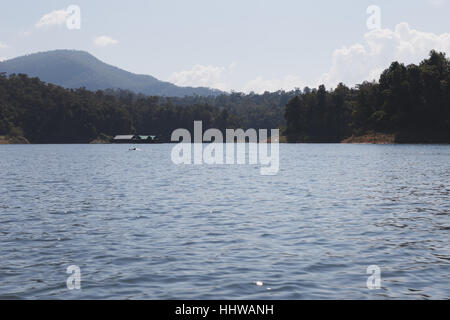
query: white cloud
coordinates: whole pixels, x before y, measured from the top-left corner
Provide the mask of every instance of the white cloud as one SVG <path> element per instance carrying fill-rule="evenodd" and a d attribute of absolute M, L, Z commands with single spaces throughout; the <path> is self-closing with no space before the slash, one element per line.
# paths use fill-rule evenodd
<path fill-rule="evenodd" d="M 115 45 L 119 43 L 119 41 L 112 38 L 108 36 L 102 35 L 104 36 L 100 36 L 94 39 L 94 44 L 101 47 L 105 47 L 109 45 Z"/>
<path fill-rule="evenodd" d="M 169 81 L 179 86 L 207 87 L 228 91 L 235 88 L 231 85 L 229 77 L 235 70 L 237 65 L 234 61 L 228 67 L 196 65 L 191 69 L 173 73 L 170 77 Z M 280 79 L 265 79 L 262 77 L 258 77 L 246 83 L 243 88 L 237 90 L 248 93 L 252 91 L 258 93 L 262 93 L 266 91 L 276 91 L 284 88 L 293 89 L 297 87 L 301 87 L 305 84 L 301 79 L 295 76 L 288 75 Z"/>
<path fill-rule="evenodd" d="M 226 67 L 221 66 L 203 65 L 196 65 L 191 69 L 173 73 L 170 77 L 169 81 L 179 86 L 206 87 L 218 89 L 224 91 L 229 91 L 236 88 L 232 86 L 230 76 L 236 71 L 237 64 L 234 62 Z M 301 79 L 295 76 L 288 75 L 280 79 L 265 79 L 262 77 L 258 77 L 246 83 L 243 88 L 238 89 L 236 90 L 248 93 L 252 91 L 258 93 L 262 93 L 266 91 L 276 91 L 285 88 L 293 89 L 297 87 L 301 87 L 305 84 Z"/>
<path fill-rule="evenodd" d="M 410 28 L 408 24 L 403 22 L 397 25 L 394 30 L 387 29 L 375 30 L 366 33 L 364 37 L 365 44 L 356 43 L 348 47 L 343 47 L 334 51 L 332 55 L 332 65 L 328 72 L 322 75 L 317 83 L 324 83 L 328 86 L 336 86 L 339 82 L 343 82 L 349 85 L 354 85 L 362 82 L 366 80 L 378 80 L 380 74 L 385 69 L 394 61 L 398 61 L 405 64 L 418 63 L 428 56 L 429 52 L 433 49 L 450 54 L 450 33 L 445 33 L 438 35 L 433 33 L 423 32 Z"/>
<path fill-rule="evenodd" d="M 2 62 L 8 59 L 5 57 L 0 57 L 0 62 Z"/>
<path fill-rule="evenodd" d="M 0 49 L 4 49 L 9 47 L 7 44 L 0 41 Z"/>
<path fill-rule="evenodd" d="M 303 80 L 296 76 L 288 75 L 282 78 L 269 79 L 265 79 L 262 77 L 258 77 L 246 83 L 243 89 L 244 92 L 248 93 L 252 91 L 256 93 L 263 93 L 266 91 L 272 92 L 280 90 L 293 90 L 296 88 L 302 88 L 306 85 Z"/>
<path fill-rule="evenodd" d="M 302 88 L 307 85 L 311 87 L 316 87 L 321 84 L 325 84 L 328 88 L 335 87 L 340 81 L 351 86 L 367 81 L 378 80 L 383 71 L 395 60 L 405 64 L 418 63 L 428 57 L 429 52 L 434 49 L 450 55 L 450 33 L 437 34 L 419 31 L 411 28 L 406 22 L 397 25 L 394 30 L 386 29 L 370 31 L 364 35 L 364 42 L 334 50 L 332 57 L 331 66 L 328 71 L 321 76 L 315 81 L 306 82 L 297 76 L 291 75 L 274 79 L 267 79 L 259 77 L 246 83 L 243 89 L 244 92 L 254 91 L 260 93 L 267 91 L 275 91 L 280 89 L 289 90 L 296 88 Z"/>
<path fill-rule="evenodd" d="M 448 0 L 428 0 L 429 3 L 435 7 L 439 8 L 445 5 L 447 1 Z"/>
<path fill-rule="evenodd" d="M 403 22 L 395 26 L 394 30 L 387 29 L 375 30 L 365 33 L 363 43 L 357 43 L 334 50 L 328 71 L 313 81 L 307 81 L 294 74 L 276 78 L 266 78 L 259 76 L 247 82 L 240 88 L 236 88 L 229 77 L 236 68 L 235 62 L 227 67 L 196 65 L 192 69 L 173 73 L 169 81 L 181 86 L 204 86 L 224 90 L 237 89 L 237 91 L 262 93 L 265 91 L 290 90 L 307 86 L 316 87 L 321 84 L 325 84 L 328 88 L 335 87 L 340 81 L 351 87 L 364 81 L 378 80 L 381 73 L 395 60 L 405 64 L 418 63 L 428 57 L 429 52 L 433 49 L 450 55 L 450 33 L 437 34 L 419 31 L 410 27 L 407 23 Z"/>
<path fill-rule="evenodd" d="M 169 81 L 179 86 L 207 87 L 223 90 L 229 90 L 230 87 L 228 83 L 227 78 L 236 68 L 236 63 L 233 62 L 227 67 L 196 65 L 191 69 L 173 73 L 170 77 Z"/>
<path fill-rule="evenodd" d="M 28 30 L 24 31 L 19 32 L 19 35 L 24 37 L 28 37 L 32 35 L 32 32 Z"/>
<path fill-rule="evenodd" d="M 236 68 L 237 64 L 236 62 L 232 62 L 228 67 L 229 72 L 232 73 L 233 73 Z"/>
<path fill-rule="evenodd" d="M 65 24 L 67 19 L 69 15 L 67 11 L 65 10 L 55 10 L 41 17 L 41 19 L 36 23 L 35 27 L 38 28 L 55 26 Z"/>

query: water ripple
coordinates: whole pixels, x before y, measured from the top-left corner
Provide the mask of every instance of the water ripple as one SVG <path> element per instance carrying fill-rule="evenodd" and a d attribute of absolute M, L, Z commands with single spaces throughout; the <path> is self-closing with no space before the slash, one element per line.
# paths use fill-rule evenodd
<path fill-rule="evenodd" d="M 0 146 L 0 182 L 0 211 L 0 299 L 341 299 L 450 299 L 450 227 L 448 219 L 450 212 L 450 147 L 418 145 L 393 146 L 349 145 L 281 145 L 281 170 L 277 176 L 263 177 L 256 166 L 174 166 L 170 160 L 171 145 L 145 145 L 139 153 L 128 153 L 128 146 Z M 82 291 L 69 291 L 66 287 L 66 267 L 76 265 L 82 269 Z M 366 269 L 370 264 L 381 267 L 382 285 L 381 290 L 368 290 Z"/>

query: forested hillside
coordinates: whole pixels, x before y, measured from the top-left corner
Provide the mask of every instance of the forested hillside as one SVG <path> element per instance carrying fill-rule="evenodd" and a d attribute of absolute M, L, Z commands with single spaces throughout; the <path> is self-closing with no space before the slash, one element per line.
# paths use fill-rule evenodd
<path fill-rule="evenodd" d="M 148 95 L 171 96 L 176 96 L 183 97 L 189 95 L 217 95 L 221 93 L 218 89 L 204 88 L 180 87 L 168 82 L 161 81 L 152 76 L 134 74 L 103 62 L 86 52 L 74 50 L 55 50 L 44 52 L 36 53 L 8 60 L 0 63 L 0 72 L 5 72 L 8 74 L 26 74 L 31 77 L 37 77 L 45 82 L 61 86 L 65 88 L 77 89 L 83 87 L 89 90 L 117 89 L 117 88 L 130 90 Z"/>
<path fill-rule="evenodd" d="M 288 93 L 283 92 L 269 93 L 262 95 L 244 95 L 240 94 L 222 95 L 216 98 L 189 97 L 185 98 L 168 98 L 140 95 L 127 91 L 99 91 L 93 92 L 83 89 L 71 90 L 42 82 L 37 78 L 30 78 L 25 75 L 2 75 L 0 77 L 0 135 L 25 136 L 31 143 L 86 143 L 100 137 L 134 133 L 156 135 L 163 141 L 168 141 L 173 130 L 180 128 L 192 129 L 194 120 L 202 120 L 204 128 L 218 128 L 222 130 L 229 128 L 276 128 L 284 123 L 283 112 L 286 102 L 295 95 L 295 91 Z"/>

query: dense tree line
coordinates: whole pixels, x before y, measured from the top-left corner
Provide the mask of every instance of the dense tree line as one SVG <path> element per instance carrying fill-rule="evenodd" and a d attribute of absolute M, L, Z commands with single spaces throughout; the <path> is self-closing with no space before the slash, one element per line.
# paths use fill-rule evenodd
<path fill-rule="evenodd" d="M 172 132 L 178 128 L 185 128 L 192 131 L 194 120 L 203 120 L 203 128 L 218 128 L 222 130 L 229 128 L 276 128 L 284 124 L 283 113 L 284 107 L 288 100 L 295 96 L 296 92 L 282 92 L 245 95 L 237 93 L 215 97 L 206 97 L 196 96 L 181 98 L 169 98 L 140 95 L 125 90 L 109 90 L 92 92 L 82 88 L 75 90 L 44 83 L 37 78 L 31 78 L 22 74 L 8 76 L 0 74 L 0 135 L 25 136 L 31 143 L 85 143 L 100 137 L 113 136 L 119 134 L 145 134 L 156 135 L 163 141 L 168 141 Z"/>
<path fill-rule="evenodd" d="M 127 109 L 116 102 L 114 98 L 99 92 L 94 93 L 83 89 L 75 90 L 69 90 L 50 84 L 46 84 L 35 78 L 30 78 L 25 75 L 11 75 L 7 78 L 3 73 L 0 77 L 0 135 L 17 135 L 21 132 L 30 142 L 39 143 L 67 143 L 88 142 L 101 133 L 111 135 L 116 132 L 129 132 L 133 130 L 132 120 Z"/>
<path fill-rule="evenodd" d="M 193 120 L 203 120 L 204 129 L 249 128 L 261 129 L 285 128 L 284 132 L 290 142 L 338 142 L 352 135 L 360 135 L 370 132 L 378 132 L 395 134 L 399 142 L 450 142 L 450 63 L 444 54 L 432 51 L 429 58 L 417 65 L 405 65 L 395 62 L 382 73 L 379 82 L 365 82 L 353 88 L 340 84 L 332 90 L 327 90 L 323 85 L 315 89 L 306 88 L 302 90 L 269 92 L 260 95 L 235 93 L 212 96 L 190 96 L 182 98 L 147 96 L 123 90 L 90 91 L 83 89 L 65 89 L 22 74 L 8 76 L 0 73 L 0 135 L 23 136 L 33 143 L 86 143 L 97 138 L 125 134 L 157 135 L 162 141 L 168 141 L 173 130 L 181 128 L 193 129 Z"/>
<path fill-rule="evenodd" d="M 152 99 L 157 99 L 160 104 L 176 107 L 205 106 L 215 107 L 230 114 L 239 119 L 239 124 L 241 128 L 250 128 L 261 129 L 278 128 L 285 125 L 284 112 L 287 102 L 301 92 L 300 90 L 284 91 L 280 90 L 275 92 L 266 92 L 262 94 L 257 94 L 253 93 L 247 94 L 233 92 L 229 94 L 221 94 L 217 96 L 187 96 L 182 98 L 178 97 L 152 97 Z M 136 94 L 130 91 L 117 89 L 113 90 L 109 89 L 104 92 L 117 98 L 123 103 L 127 105 L 135 104 L 139 99 L 146 99 L 146 95 Z"/>
<path fill-rule="evenodd" d="M 341 83 L 333 90 L 327 91 L 324 86 L 311 90 L 307 88 L 299 95 L 290 100 L 286 107 L 285 116 L 287 123 L 286 134 L 290 142 L 337 142 L 352 135 L 360 135 L 370 132 L 377 132 L 395 134 L 397 142 L 450 142 L 450 60 L 446 58 L 445 54 L 432 51 L 429 58 L 423 61 L 418 66 L 413 64 L 406 66 L 397 62 L 392 63 L 390 67 L 383 72 L 378 82 L 365 82 L 352 89 Z"/>

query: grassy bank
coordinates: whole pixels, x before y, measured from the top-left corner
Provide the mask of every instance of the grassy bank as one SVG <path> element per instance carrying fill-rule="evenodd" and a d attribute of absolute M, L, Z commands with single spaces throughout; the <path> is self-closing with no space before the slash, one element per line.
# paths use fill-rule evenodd
<path fill-rule="evenodd" d="M 372 144 L 392 144 L 396 143 L 396 138 L 394 134 L 388 134 L 382 133 L 372 132 L 363 135 L 357 136 L 353 136 L 343 140 L 342 143 L 347 143 Z"/>

